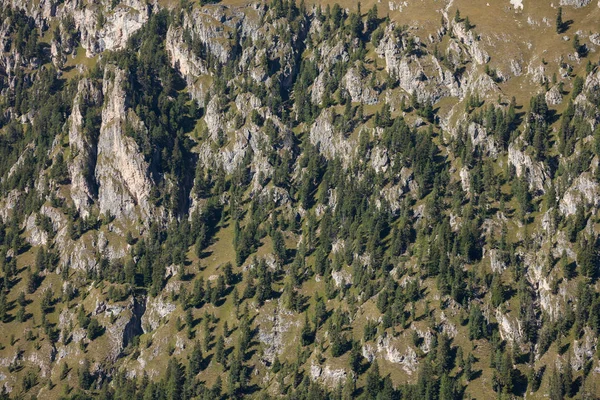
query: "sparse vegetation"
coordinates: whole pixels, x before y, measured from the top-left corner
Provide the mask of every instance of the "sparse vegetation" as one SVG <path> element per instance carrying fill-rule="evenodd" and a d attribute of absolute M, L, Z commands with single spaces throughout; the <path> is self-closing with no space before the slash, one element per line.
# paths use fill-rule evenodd
<path fill-rule="evenodd" d="M 184 1 L 147 7 L 134 1 L 80 6 L 94 24 L 84 33 L 79 15 L 56 3 L 60 19 L 1 7 L 0 112 L 0 290 L 0 377 L 12 391 L 0 398 L 78 398 L 219 399 L 245 397 L 312 399 L 360 399 L 557 398 L 598 398 L 593 376 L 599 358 L 592 345 L 600 332 L 599 178 L 600 130 L 596 111 L 600 103 L 589 23 L 588 9 L 560 8 L 535 4 L 535 19 L 490 2 L 491 19 L 464 1 L 451 17 L 421 3 L 417 18 L 413 4 L 395 5 L 321 4 L 276 0 L 258 5 Z M 518 39 L 532 44 L 529 53 L 512 58 L 513 22 L 526 25 Z M 142 22 L 135 32 L 118 28 L 124 8 Z M 556 13 L 556 33 L 577 32 L 565 37 L 550 34 L 538 21 Z M 504 39 L 490 35 L 502 21 Z M 124 40 L 116 47 L 112 32 L 122 32 Z"/>

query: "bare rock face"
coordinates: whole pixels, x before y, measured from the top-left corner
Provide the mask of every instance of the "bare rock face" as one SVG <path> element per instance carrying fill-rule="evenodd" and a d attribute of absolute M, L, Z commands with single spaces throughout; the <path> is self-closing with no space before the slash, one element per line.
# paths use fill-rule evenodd
<path fill-rule="evenodd" d="M 418 368 L 419 363 L 417 355 L 414 349 L 407 345 L 403 353 L 401 350 L 401 342 L 393 339 L 389 336 L 385 336 L 380 336 L 377 341 L 376 351 L 383 358 L 389 362 L 395 364 L 399 364 L 407 374 L 412 375 Z M 363 347 L 363 353 L 365 353 L 365 349 Z"/>
<path fill-rule="evenodd" d="M 96 188 L 93 179 L 93 172 L 95 168 L 97 151 L 97 138 L 91 137 L 90 132 L 84 131 L 84 115 L 86 107 L 101 105 L 102 99 L 102 94 L 100 90 L 94 86 L 91 80 L 83 78 L 78 85 L 78 90 L 73 103 L 73 110 L 68 122 L 69 130 L 69 144 L 72 156 L 72 160 L 69 164 L 69 169 L 71 177 L 71 197 L 75 206 L 84 218 L 89 215 L 89 207 L 96 195 Z"/>
<path fill-rule="evenodd" d="M 547 92 L 546 93 L 545 98 L 547 103 L 550 105 L 557 105 L 562 103 L 562 94 L 561 94 L 558 86 L 554 86 Z"/>
<path fill-rule="evenodd" d="M 183 22 L 183 29 L 187 30 L 194 36 L 203 43 L 207 50 L 215 56 L 221 63 L 225 64 L 230 58 L 232 54 L 232 48 L 229 40 L 232 36 L 232 31 L 228 29 L 228 26 L 235 26 L 240 23 L 239 18 L 244 14 L 238 15 L 231 15 L 227 13 L 225 8 L 221 6 L 216 6 L 209 9 L 195 9 L 190 13 L 185 15 Z"/>
<path fill-rule="evenodd" d="M 261 108 L 261 101 L 255 96 L 251 94 L 242 94 L 236 98 L 235 103 L 238 115 L 246 119 L 246 123 L 240 127 L 236 127 L 231 118 L 228 119 L 224 112 L 220 109 L 219 101 L 215 96 L 207 103 L 205 121 L 208 135 L 210 139 L 201 143 L 198 150 L 199 162 L 204 165 L 217 168 L 222 167 L 226 173 L 232 173 L 244 160 L 249 151 L 252 155 L 251 166 L 253 176 L 252 189 L 253 194 L 261 193 L 265 177 L 271 176 L 273 172 L 273 167 L 269 162 L 264 151 L 264 146 L 269 140 L 265 133 L 248 118 L 253 111 L 257 111 L 265 120 L 270 120 L 278 130 L 284 148 L 290 149 L 293 144 L 293 135 L 289 128 L 282 123 L 278 117 Z M 222 140 L 224 141 L 218 151 L 215 145 Z"/>
<path fill-rule="evenodd" d="M 595 106 L 595 102 L 589 98 L 592 92 L 597 92 L 600 88 L 600 71 L 595 72 L 588 75 L 585 81 L 584 86 L 582 91 L 575 100 L 576 105 L 581 108 L 588 108 L 585 114 L 591 114 L 587 116 L 589 120 L 592 124 L 592 129 L 600 118 L 600 110 Z"/>
<path fill-rule="evenodd" d="M 521 76 L 523 72 L 521 62 L 517 60 L 513 59 L 510 64 L 510 68 L 513 75 L 519 77 L 517 76 Z"/>
<path fill-rule="evenodd" d="M 106 50 L 117 50 L 125 47 L 128 39 L 148 21 L 150 8 L 145 0 L 122 0 L 113 8 L 111 0 L 102 0 L 97 2 L 85 4 L 79 0 L 67 0 L 63 2 L 52 0 L 41 0 L 37 3 L 26 0 L 2 0 L 2 5 L 9 5 L 14 8 L 21 9 L 35 20 L 37 27 L 49 27 L 51 17 L 63 17 L 71 15 L 80 34 L 81 44 L 86 51 L 88 56 L 91 57 Z M 64 49 L 69 54 L 71 49 L 67 44 Z"/>
<path fill-rule="evenodd" d="M 461 179 L 461 186 L 463 190 L 467 193 L 469 193 L 470 192 L 471 182 L 469 171 L 467 167 L 462 167 L 459 173 L 459 175 Z"/>
<path fill-rule="evenodd" d="M 245 127 L 234 133 L 234 139 L 225 148 L 216 153 L 209 143 L 205 143 L 199 150 L 199 160 L 205 165 L 217 165 L 222 166 L 227 173 L 232 173 L 235 169 L 243 160 L 246 153 L 251 146 L 252 138 L 252 129 Z"/>
<path fill-rule="evenodd" d="M 565 193 L 559 204 L 559 210 L 566 216 L 575 214 L 579 205 L 593 206 L 596 207 L 600 206 L 600 189 L 594 179 L 586 172 L 577 177 L 573 184 Z"/>
<path fill-rule="evenodd" d="M 141 318 L 142 328 L 145 333 L 156 329 L 160 326 L 161 320 L 171 314 L 176 309 L 176 305 L 164 300 L 162 296 L 159 296 L 155 298 L 148 297 L 146 300 L 145 311 Z"/>
<path fill-rule="evenodd" d="M 64 11 L 73 10 L 73 16 L 75 23 L 81 34 L 81 41 L 82 47 L 86 50 L 89 57 L 93 56 L 107 50 L 115 50 L 124 48 L 129 38 L 147 22 L 149 17 L 149 9 L 145 1 L 137 0 L 126 0 L 121 2 L 112 10 L 109 3 L 100 7 L 77 7 L 74 1 L 69 4 L 65 4 Z M 68 5 L 73 8 L 67 8 Z"/>
<path fill-rule="evenodd" d="M 290 344 L 289 339 L 291 331 L 295 331 L 298 327 L 298 322 L 294 319 L 294 314 L 278 304 L 272 313 L 258 316 L 259 331 L 258 336 L 258 340 L 265 345 L 262 356 L 263 359 L 269 363 L 274 362 L 275 358 L 281 354 Z"/>
<path fill-rule="evenodd" d="M 319 52 L 321 55 L 323 62 L 323 69 L 328 68 L 334 65 L 339 62 L 347 62 L 349 59 L 349 55 L 344 43 L 341 41 L 334 41 L 333 43 L 323 42 L 319 47 Z"/>
<path fill-rule="evenodd" d="M 65 52 L 62 44 L 53 39 L 51 42 L 51 50 L 50 50 L 52 58 L 52 62 L 54 66 L 58 69 L 62 69 L 67 59 L 63 52 Z"/>
<path fill-rule="evenodd" d="M 236 96 L 235 103 L 236 107 L 241 114 L 245 118 L 249 116 L 253 110 L 259 110 L 262 106 L 261 101 L 255 95 L 248 93 L 244 93 Z"/>
<path fill-rule="evenodd" d="M 316 364 L 312 364 L 310 370 L 310 376 L 314 382 L 318 380 L 334 387 L 342 383 L 346 380 L 347 372 L 343 369 L 335 369 L 326 364 L 325 367 Z"/>
<path fill-rule="evenodd" d="M 385 59 L 387 72 L 398 79 L 398 85 L 408 93 L 415 93 L 420 103 L 434 103 L 445 97 L 451 96 L 460 97 L 462 92 L 458 83 L 451 72 L 441 65 L 434 56 L 420 56 L 413 54 L 406 54 L 407 46 L 404 39 L 396 39 L 393 23 L 387 29 L 376 51 L 379 56 Z"/>
<path fill-rule="evenodd" d="M 387 44 L 382 54 L 386 60 L 386 70 L 398 79 L 399 86 L 409 93 L 416 93 L 418 100 L 422 102 L 427 100 L 428 92 L 422 89 L 428 78 L 426 75 L 419 59 L 415 57 L 406 57 L 401 54 L 398 49 L 393 47 L 392 38 L 386 42 Z"/>
<path fill-rule="evenodd" d="M 529 183 L 530 190 L 544 193 L 544 185 L 548 176 L 548 173 L 542 164 L 534 161 L 529 155 L 522 151 L 517 149 L 514 143 L 511 143 L 508 150 L 508 162 L 514 166 L 518 177 L 525 175 Z"/>
<path fill-rule="evenodd" d="M 442 332 L 446 334 L 447 336 L 451 338 L 455 338 L 458 334 L 458 330 L 456 325 L 451 322 L 447 317 L 443 310 L 440 314 L 441 323 L 440 327 Z M 452 309 L 450 309 L 450 313 L 454 314 Z"/>
<path fill-rule="evenodd" d="M 331 110 L 327 110 L 322 112 L 311 128 L 310 133 L 310 140 L 312 144 L 319 147 L 321 153 L 328 158 L 334 158 L 339 155 L 344 161 L 349 161 L 349 158 L 352 153 L 352 147 L 349 141 L 345 140 L 342 134 L 336 131 L 333 125 L 333 113 Z"/>
<path fill-rule="evenodd" d="M 576 372 L 582 369 L 587 361 L 593 358 L 597 348 L 597 338 L 593 331 L 586 326 L 584 336 L 579 340 L 575 340 L 573 344 L 573 351 L 574 357 L 571 361 L 571 365 Z"/>
<path fill-rule="evenodd" d="M 458 40 L 465 45 L 469 53 L 474 60 L 479 64 L 486 64 L 490 59 L 489 54 L 482 48 L 481 43 L 478 39 L 474 34 L 472 30 L 467 30 L 463 22 L 455 22 L 454 19 L 448 19 L 446 15 L 446 19 L 449 20 L 454 33 Z"/>
<path fill-rule="evenodd" d="M 504 340 L 514 343 L 520 343 L 522 339 L 523 335 L 522 329 L 520 321 L 516 320 L 511 320 L 511 318 L 497 309 L 496 312 L 496 319 L 497 319 L 501 337 Z"/>
<path fill-rule="evenodd" d="M 35 222 L 36 218 L 34 214 L 31 214 L 27 219 L 25 223 L 25 230 L 26 240 L 33 246 L 45 246 L 48 241 L 48 234 L 37 226 Z"/>
<path fill-rule="evenodd" d="M 219 131 L 222 131 L 226 129 L 226 124 L 225 124 L 223 115 L 221 112 L 218 98 L 214 97 L 213 96 L 206 106 L 206 114 L 204 119 L 208 130 L 209 137 L 215 142 L 219 141 L 218 140 Z"/>
<path fill-rule="evenodd" d="M 351 285 L 352 283 L 352 275 L 350 272 L 343 270 L 339 270 L 341 271 L 332 271 L 331 275 L 336 285 L 336 287 L 346 287 Z"/>
<path fill-rule="evenodd" d="M 67 239 L 65 234 L 61 237 L 60 232 L 57 238 L 57 242 L 60 242 L 61 238 L 66 245 L 61 245 L 61 263 L 64 265 L 70 265 L 72 269 L 87 271 L 92 270 L 97 266 L 96 239 L 92 236 L 86 236 L 77 241 L 73 242 Z"/>
<path fill-rule="evenodd" d="M 501 93 L 497 85 L 489 75 L 479 73 L 475 65 L 473 65 L 466 75 L 461 81 L 461 88 L 460 97 L 463 98 L 467 95 L 476 93 L 482 96 L 484 95 L 491 96 L 496 96 Z"/>
<path fill-rule="evenodd" d="M 326 72 L 321 72 L 323 73 L 319 74 L 313 83 L 311 90 L 311 101 L 315 104 L 320 104 L 324 97 L 326 90 Z"/>
<path fill-rule="evenodd" d="M 531 82 L 534 84 L 538 84 L 542 82 L 546 81 L 546 75 L 545 77 L 546 70 L 543 64 L 540 63 L 536 65 L 533 61 L 527 66 L 527 74 L 530 78 Z"/>
<path fill-rule="evenodd" d="M 23 10 L 27 15 L 33 18 L 38 26 L 45 26 L 47 19 L 56 15 L 57 8 L 56 1 L 50 0 L 41 0 L 38 2 L 33 2 L 26 0 L 3 0 L 1 3 L 3 7 L 10 7 Z"/>
<path fill-rule="evenodd" d="M 133 337 L 142 333 L 141 319 L 145 312 L 146 306 L 144 301 L 139 301 L 133 296 L 125 307 L 115 306 L 105 306 L 101 313 L 117 316 L 116 322 L 108 325 L 107 331 L 111 344 L 110 354 L 108 355 L 111 360 L 116 360 L 124 349 L 133 339 Z"/>
<path fill-rule="evenodd" d="M 56 356 L 56 348 L 51 344 L 47 342 L 42 344 L 39 350 L 29 353 L 25 358 L 28 362 L 39 367 L 41 377 L 45 378 L 51 375 L 53 366 L 53 362 Z"/>
<path fill-rule="evenodd" d="M 371 150 L 370 154 L 370 158 L 371 164 L 376 172 L 384 172 L 388 169 L 389 161 L 388 152 L 386 148 L 381 146 L 378 146 Z"/>
<path fill-rule="evenodd" d="M 589 3 L 590 5 L 591 0 L 560 0 L 560 5 L 563 6 L 572 6 L 576 8 L 586 7 Z"/>
<path fill-rule="evenodd" d="M 35 145 L 32 143 L 26 147 L 15 163 L 13 164 L 8 172 L 7 177 L 9 178 L 21 168 L 25 163 L 28 157 L 33 156 L 33 153 L 35 149 Z"/>
<path fill-rule="evenodd" d="M 68 230 L 68 223 L 67 216 L 60 210 L 48 205 L 43 205 L 40 210 L 39 213 L 50 218 L 52 224 L 52 228 L 56 233 L 54 240 L 55 245 L 59 251 L 60 263 L 61 268 L 67 266 L 75 270 L 89 271 L 97 266 L 97 241 L 95 232 L 89 232 L 85 234 L 77 241 L 73 241 L 69 235 Z M 48 243 L 49 239 L 46 234 L 34 225 L 31 227 L 26 227 L 28 241 L 32 243 L 38 240 L 41 245 L 44 238 Z M 35 220 L 35 216 L 33 215 L 28 218 L 28 224 L 31 219 Z"/>
<path fill-rule="evenodd" d="M 98 185 L 98 204 L 101 212 L 117 217 L 136 219 L 136 207 L 143 220 L 156 215 L 153 211 L 153 205 L 149 202 L 149 197 L 153 184 L 148 171 L 148 165 L 138 148 L 133 138 L 125 136 L 124 131 L 127 123 L 131 128 L 141 130 L 146 129 L 135 113 L 126 107 L 126 95 L 122 86 L 127 79 L 125 72 L 115 67 L 107 67 L 104 77 L 103 86 L 103 93 L 106 100 L 102 113 L 102 121 L 98 143 L 98 151 L 95 175 Z"/>
<path fill-rule="evenodd" d="M 496 273 L 500 273 L 506 269 L 507 267 L 506 263 L 502 258 L 499 253 L 499 250 L 495 249 L 491 249 L 489 252 L 490 263 L 492 271 Z"/>
<path fill-rule="evenodd" d="M 168 30 L 166 38 L 165 46 L 170 58 L 172 66 L 181 73 L 185 80 L 192 96 L 198 103 L 203 105 L 205 96 L 209 88 L 204 84 L 202 79 L 198 79 L 208 73 L 206 63 L 201 59 L 196 56 L 184 39 L 184 31 L 182 27 L 175 28 L 171 25 Z"/>
<path fill-rule="evenodd" d="M 367 104 L 371 105 L 378 103 L 378 93 L 366 83 L 358 68 L 350 68 L 342 80 L 342 84 L 346 89 L 352 98 L 352 102 Z"/>
<path fill-rule="evenodd" d="M 491 157 L 495 158 L 497 156 L 498 152 L 493 136 L 487 134 L 486 128 L 474 122 L 468 125 L 467 131 L 474 146 L 478 146 Z"/>

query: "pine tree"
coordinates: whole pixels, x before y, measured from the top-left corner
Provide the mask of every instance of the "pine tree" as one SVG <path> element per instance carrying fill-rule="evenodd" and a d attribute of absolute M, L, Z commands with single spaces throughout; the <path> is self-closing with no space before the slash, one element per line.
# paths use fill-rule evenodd
<path fill-rule="evenodd" d="M 581 56 L 582 51 L 582 47 L 580 42 L 579 35 L 577 34 L 575 34 L 573 40 L 572 45 L 573 43 L 573 48 L 578 55 Z"/>
<path fill-rule="evenodd" d="M 469 353 L 465 362 L 464 373 L 465 378 L 467 381 L 471 380 L 472 375 L 473 371 L 473 364 L 475 360 L 475 359 L 472 353 Z"/>
<path fill-rule="evenodd" d="M 285 264 L 287 259 L 287 251 L 285 246 L 285 242 L 282 234 L 280 230 L 276 229 L 272 235 L 273 245 L 274 252 L 277 259 L 281 264 Z"/>
<path fill-rule="evenodd" d="M 82 389 L 86 390 L 90 389 L 92 382 L 92 376 L 90 372 L 90 368 L 89 361 L 86 357 L 84 359 L 78 370 L 78 379 L 79 385 Z"/>
<path fill-rule="evenodd" d="M 1 322 L 5 321 L 8 309 L 7 298 L 6 293 L 5 291 L 0 289 L 0 322 Z"/>
<path fill-rule="evenodd" d="M 342 395 L 342 400 L 350 400 L 354 399 L 354 393 L 356 389 L 356 384 L 354 379 L 351 374 L 347 374 L 346 381 L 343 388 Z"/>
<path fill-rule="evenodd" d="M 166 398 L 169 400 L 177 400 L 182 398 L 183 386 L 185 377 L 184 372 L 179 362 L 176 359 L 172 358 L 169 361 L 167 368 L 167 375 L 168 377 L 166 387 Z"/>
<path fill-rule="evenodd" d="M 303 346 L 306 346 L 312 343 L 314 339 L 314 332 L 310 323 L 308 319 L 308 316 L 305 312 L 305 319 L 304 324 L 301 331 L 301 342 Z"/>
<path fill-rule="evenodd" d="M 60 380 L 64 380 L 67 376 L 69 372 L 69 367 L 66 361 L 62 365 L 59 377 Z"/>
<path fill-rule="evenodd" d="M 439 335 L 439 340 L 437 350 L 437 359 L 438 369 L 440 372 L 440 374 L 449 372 L 452 364 L 451 340 L 446 333 Z"/>
<path fill-rule="evenodd" d="M 564 371 L 562 374 L 562 381 L 563 391 L 566 397 L 572 397 L 573 372 L 571 362 L 571 357 L 569 352 L 566 362 L 564 366 Z"/>
<path fill-rule="evenodd" d="M 218 375 L 212 388 L 211 389 L 212 392 L 214 397 L 218 399 L 219 398 L 221 397 L 222 389 L 222 379 L 220 375 Z"/>
<path fill-rule="evenodd" d="M 59 184 L 63 184 L 69 182 L 69 171 L 63 155 L 62 152 L 59 152 L 56 157 L 52 166 L 50 173 L 50 177 L 54 180 Z"/>
<path fill-rule="evenodd" d="M 484 317 L 478 304 L 474 304 L 471 308 L 469 319 L 469 338 L 472 340 L 477 340 L 485 337 L 485 322 Z"/>
<path fill-rule="evenodd" d="M 566 251 L 567 250 L 563 250 L 559 263 L 563 272 L 563 274 L 566 279 L 570 279 L 574 278 L 575 274 L 574 263 L 570 263 L 567 256 Z"/>
<path fill-rule="evenodd" d="M 206 245 L 207 236 L 206 229 L 206 225 L 204 224 L 200 227 L 200 232 L 199 230 L 198 234 L 195 246 L 195 250 L 197 258 L 202 258 L 202 254 L 204 249 Z"/>
<path fill-rule="evenodd" d="M 317 327 L 322 326 L 321 325 L 325 320 L 327 314 L 327 310 L 324 302 L 322 297 L 317 295 L 317 298 L 315 306 L 315 311 L 314 322 L 316 326 Z"/>
<path fill-rule="evenodd" d="M 378 24 L 377 20 L 378 16 L 378 9 L 376 4 L 368 11 L 367 16 L 367 28 L 368 32 L 372 32 L 376 29 Z"/>
<path fill-rule="evenodd" d="M 556 32 L 559 34 L 563 33 L 564 25 L 562 17 L 562 7 L 559 7 L 558 10 L 556 18 Z"/>
<path fill-rule="evenodd" d="M 185 316 L 185 321 L 187 332 L 188 339 L 191 339 L 193 336 L 194 320 L 191 308 L 187 308 Z"/>
<path fill-rule="evenodd" d="M 589 278 L 593 278 L 597 275 L 598 269 L 598 258 L 595 247 L 591 240 L 589 240 L 582 238 L 579 244 L 579 249 L 577 255 L 577 264 L 579 265 L 582 275 Z"/>
<path fill-rule="evenodd" d="M 193 377 L 200 372 L 203 358 L 200 343 L 196 341 L 190 355 L 189 364 L 189 370 Z"/>
<path fill-rule="evenodd" d="M 375 360 L 371 366 L 367 375 L 365 387 L 366 392 L 371 398 L 375 399 L 380 391 L 381 383 L 381 377 L 377 360 Z"/>
<path fill-rule="evenodd" d="M 492 305 L 495 307 L 499 307 L 504 301 L 504 288 L 501 277 L 496 274 L 493 275 L 491 286 L 491 295 Z"/>
<path fill-rule="evenodd" d="M 363 357 L 361 351 L 359 342 L 353 341 L 351 350 L 349 358 L 349 362 L 350 368 L 356 374 L 360 373 L 362 365 L 362 361 Z"/>
<path fill-rule="evenodd" d="M 219 363 L 223 365 L 225 365 L 225 357 L 224 355 L 225 345 L 224 341 L 223 336 L 219 336 L 215 349 L 215 360 Z"/>
<path fill-rule="evenodd" d="M 562 380 L 558 371 L 555 364 L 551 373 L 549 379 L 549 392 L 548 390 L 550 400 L 563 400 L 564 398 L 563 388 L 562 384 Z"/>
<path fill-rule="evenodd" d="M 454 386 L 451 378 L 445 373 L 444 373 L 441 378 L 440 383 L 439 400 L 453 400 L 454 398 Z"/>

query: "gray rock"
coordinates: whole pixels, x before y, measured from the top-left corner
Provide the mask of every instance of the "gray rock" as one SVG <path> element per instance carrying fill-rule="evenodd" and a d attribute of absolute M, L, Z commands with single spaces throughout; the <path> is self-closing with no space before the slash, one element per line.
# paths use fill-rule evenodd
<path fill-rule="evenodd" d="M 25 228 L 26 240 L 33 246 L 43 246 L 47 245 L 48 241 L 48 234 L 44 231 L 37 227 L 35 223 L 36 217 L 33 213 L 27 219 L 25 223 Z"/>
<path fill-rule="evenodd" d="M 562 95 L 560 91 L 558 86 L 553 86 L 551 89 L 546 92 L 545 96 L 546 102 L 550 105 L 558 105 L 562 103 Z"/>
<path fill-rule="evenodd" d="M 498 308 L 496 311 L 496 318 L 498 322 L 499 331 L 502 339 L 508 341 L 512 343 L 521 343 L 523 335 L 522 329 L 520 321 L 516 320 L 512 320 L 509 315 L 502 313 Z"/>
<path fill-rule="evenodd" d="M 446 15 L 446 19 L 450 22 L 453 31 L 455 35 L 460 42 L 465 45 L 469 53 L 475 61 L 479 64 L 486 64 L 490 59 L 489 55 L 482 47 L 481 43 L 475 35 L 473 30 L 466 30 L 464 22 L 457 22 L 452 19 L 448 19 Z"/>
<path fill-rule="evenodd" d="M 467 132 L 474 146 L 476 146 L 480 148 L 490 156 L 490 157 L 494 158 L 498 155 L 498 150 L 496 146 L 495 141 L 492 135 L 488 135 L 486 129 L 481 125 L 473 122 L 467 127 Z"/>
<path fill-rule="evenodd" d="M 577 177 L 571 186 L 565 193 L 559 204 L 559 209 L 564 216 L 574 215 L 577 211 L 578 206 L 582 205 L 598 207 L 600 206 L 600 190 L 595 180 L 586 172 Z"/>
<path fill-rule="evenodd" d="M 536 162 L 529 155 L 522 151 L 517 149 L 515 143 L 510 143 L 508 151 L 508 162 L 514 166 L 518 177 L 525 175 L 529 183 L 530 190 L 544 193 L 544 186 L 549 174 L 545 167 L 542 163 Z"/>
<path fill-rule="evenodd" d="M 89 215 L 89 208 L 97 194 L 94 178 L 94 170 L 96 165 L 97 149 L 97 143 L 95 139 L 86 134 L 83 130 L 84 118 L 81 111 L 84 107 L 101 105 L 102 99 L 102 92 L 95 86 L 91 80 L 85 78 L 78 82 L 78 89 L 73 104 L 72 112 L 67 123 L 69 128 L 69 144 L 72 156 L 72 160 L 69 164 L 69 170 L 71 177 L 70 194 L 75 206 L 84 219 Z"/>
<path fill-rule="evenodd" d="M 345 139 L 342 134 L 336 131 L 333 125 L 333 112 L 330 108 L 322 112 L 312 126 L 310 132 L 310 140 L 313 145 L 318 146 L 321 153 L 328 158 L 332 158 L 339 156 L 345 162 L 349 161 L 353 152 L 351 142 Z"/>
<path fill-rule="evenodd" d="M 123 1 L 109 13 L 105 13 L 106 7 L 76 7 L 77 0 L 66 2 L 76 4 L 67 4 L 73 8 L 68 8 L 66 4 L 64 10 L 72 10 L 73 17 L 76 25 L 80 32 L 82 47 L 86 50 L 89 57 L 93 56 L 106 50 L 117 50 L 122 48 L 126 45 L 129 38 L 146 23 L 149 17 L 149 9 L 145 1 L 139 0 L 127 0 Z M 101 27 L 98 22 L 101 13 L 104 17 L 104 23 Z"/>
<path fill-rule="evenodd" d="M 372 105 L 378 103 L 378 92 L 371 88 L 361 75 L 358 68 L 353 67 L 349 69 L 345 76 L 342 79 L 342 84 L 346 89 L 352 98 L 352 102 Z"/>
<path fill-rule="evenodd" d="M 571 360 L 571 365 L 574 370 L 578 371 L 582 369 L 587 361 L 593 358 L 594 354 L 596 353 L 597 345 L 598 340 L 596 336 L 590 328 L 586 327 L 585 332 L 582 339 L 573 341 L 573 354 L 574 356 Z"/>
<path fill-rule="evenodd" d="M 101 213 L 108 214 L 112 216 L 137 220 L 138 215 L 144 220 L 159 215 L 149 200 L 153 184 L 148 171 L 148 165 L 132 137 L 126 136 L 124 131 L 127 123 L 135 130 L 145 130 L 146 128 L 132 110 L 128 110 L 126 106 L 126 95 L 122 87 L 127 78 L 125 72 L 115 67 L 106 67 L 103 84 L 103 93 L 106 100 L 102 113 L 102 122 L 97 146 L 98 151 L 95 175 L 98 186 L 98 203 Z"/>
<path fill-rule="evenodd" d="M 576 8 L 586 7 L 589 3 L 590 5 L 591 0 L 560 0 L 560 5 L 563 6 L 572 6 Z"/>
<path fill-rule="evenodd" d="M 321 104 L 325 94 L 326 88 L 325 83 L 326 85 L 326 72 L 321 72 L 317 77 L 313 83 L 311 90 L 311 101 L 315 104 Z"/>
<path fill-rule="evenodd" d="M 257 323 L 259 327 L 258 339 L 264 346 L 262 357 L 266 362 L 273 363 L 276 357 L 280 355 L 291 344 L 286 340 L 292 329 L 298 328 L 298 324 L 296 320 L 293 312 L 288 311 L 279 303 L 272 312 L 265 315 L 259 315 Z"/>
<path fill-rule="evenodd" d="M 118 309 L 116 313 L 111 309 L 106 309 L 101 312 L 118 315 L 116 321 L 107 326 L 107 331 L 111 346 L 110 345 L 109 359 L 116 360 L 121 354 L 124 348 L 132 341 L 134 337 L 143 333 L 141 321 L 146 309 L 145 299 L 139 300 L 132 296 L 127 306 L 123 309 Z"/>
<path fill-rule="evenodd" d="M 511 72 L 512 72 L 514 76 L 521 76 L 523 72 L 521 62 L 515 59 L 512 59 L 510 64 L 511 66 Z"/>
<path fill-rule="evenodd" d="M 205 61 L 197 57 L 184 40 L 184 29 L 180 27 L 176 28 L 171 25 L 168 30 L 165 43 L 165 47 L 170 57 L 171 64 L 185 79 L 189 92 L 194 100 L 196 100 L 200 105 L 204 106 L 205 97 L 208 92 L 209 88 L 205 80 L 199 78 L 208 74 L 208 70 Z"/>
<path fill-rule="evenodd" d="M 324 368 L 319 365 L 313 363 L 310 368 L 310 376 L 313 381 L 317 381 L 318 380 L 329 385 L 333 387 L 343 383 L 346 379 L 347 374 L 344 369 L 335 369 L 326 364 Z"/>
<path fill-rule="evenodd" d="M 146 301 L 145 311 L 141 317 L 141 326 L 144 333 L 147 333 L 158 328 L 162 320 L 176 310 L 176 305 L 165 300 L 160 295 L 154 298 L 148 297 L 147 296 Z"/>

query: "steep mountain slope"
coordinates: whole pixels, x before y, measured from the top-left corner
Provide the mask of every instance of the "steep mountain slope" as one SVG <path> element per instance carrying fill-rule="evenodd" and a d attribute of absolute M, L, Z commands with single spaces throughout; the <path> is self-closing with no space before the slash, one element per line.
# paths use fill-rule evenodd
<path fill-rule="evenodd" d="M 600 167 L 600 2 L 562 0 L 557 5 L 531 0 L 494 2 L 421 0 L 351 3 L 322 2 L 172 1 L 0 0 L 0 372 L 1 398 L 224 398 L 237 397 L 450 399 L 468 397 L 595 398 L 599 397 L 600 269 Z"/>

